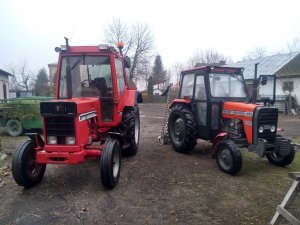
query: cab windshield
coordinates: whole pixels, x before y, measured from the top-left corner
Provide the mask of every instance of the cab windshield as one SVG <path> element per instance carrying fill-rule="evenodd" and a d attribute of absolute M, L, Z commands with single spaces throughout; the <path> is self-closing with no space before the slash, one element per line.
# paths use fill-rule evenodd
<path fill-rule="evenodd" d="M 111 66 L 110 62 L 109 57 L 105 56 L 87 56 L 84 55 L 80 56 L 69 56 L 69 62 L 71 70 L 72 84 L 72 97 L 92 97 L 97 96 L 104 97 L 108 97 L 112 96 L 112 79 Z M 59 86 L 59 98 L 67 98 L 67 81 L 66 76 L 67 58 L 63 56 L 61 64 Z"/>
<path fill-rule="evenodd" d="M 213 97 L 218 97 L 241 98 L 245 98 L 247 97 L 247 93 L 245 84 L 242 75 L 236 74 L 210 73 L 209 75 L 209 79 L 211 95 Z"/>

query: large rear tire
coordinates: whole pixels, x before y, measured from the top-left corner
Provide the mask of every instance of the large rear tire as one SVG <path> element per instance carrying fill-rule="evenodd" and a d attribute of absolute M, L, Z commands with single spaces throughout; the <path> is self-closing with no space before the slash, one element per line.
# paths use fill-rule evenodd
<path fill-rule="evenodd" d="M 293 162 L 295 155 L 295 150 L 294 146 L 291 145 L 291 150 L 289 154 L 285 156 L 283 156 L 278 153 L 270 153 L 266 154 L 266 156 L 270 163 L 275 165 L 283 167 L 287 165 L 288 165 Z"/>
<path fill-rule="evenodd" d="M 13 156 L 12 165 L 12 172 L 14 179 L 18 185 L 23 186 L 26 188 L 30 188 L 40 183 L 43 178 L 45 171 L 46 168 L 46 164 L 40 164 L 36 163 L 36 151 L 35 149 L 36 145 L 34 141 L 32 140 L 27 140 L 19 145 L 16 150 Z"/>
<path fill-rule="evenodd" d="M 121 149 L 119 141 L 116 139 L 107 139 L 105 143 L 105 147 L 102 151 L 100 162 L 100 172 L 102 183 L 106 188 L 110 189 L 114 188 L 117 184 L 120 176 L 121 162 Z"/>
<path fill-rule="evenodd" d="M 168 131 L 170 139 L 170 140 L 175 151 L 182 153 L 188 153 L 192 151 L 197 143 L 197 124 L 193 115 L 191 111 L 188 107 L 181 104 L 178 104 L 172 107 L 168 122 Z"/>
<path fill-rule="evenodd" d="M 236 146 L 231 140 L 228 140 L 224 141 L 220 141 L 216 146 L 216 159 L 219 169 L 224 172 L 229 174 L 234 175 L 240 171 L 242 167 L 242 157 L 240 151 Z"/>
<path fill-rule="evenodd" d="M 9 135 L 14 137 L 18 136 L 22 134 L 24 130 L 20 121 L 16 119 L 9 119 L 7 123 L 6 124 L 6 130 Z"/>
<path fill-rule="evenodd" d="M 125 127 L 125 142 L 130 145 L 128 147 L 124 149 L 122 153 L 126 156 L 132 156 L 136 154 L 138 150 L 140 135 L 140 124 L 139 109 L 137 105 L 131 110 L 126 110 L 123 115 L 122 125 Z"/>

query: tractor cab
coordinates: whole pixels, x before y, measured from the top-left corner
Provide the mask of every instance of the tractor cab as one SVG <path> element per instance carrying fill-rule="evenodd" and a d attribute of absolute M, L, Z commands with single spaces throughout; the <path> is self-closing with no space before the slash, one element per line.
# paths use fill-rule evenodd
<path fill-rule="evenodd" d="M 68 54 L 60 49 L 60 54 L 58 70 L 59 70 L 57 81 L 57 99 L 80 98 L 80 99 L 99 98 L 100 102 L 101 121 L 105 123 L 109 122 L 113 122 L 117 112 L 115 108 L 114 99 L 123 100 L 123 92 L 125 85 L 123 61 L 123 57 L 112 47 L 105 45 L 100 45 L 98 50 L 94 46 L 82 47 L 69 47 L 69 51 Z M 124 63 L 125 67 L 131 66 L 126 57 L 128 64 Z M 114 73 L 118 76 L 113 76 Z M 68 75 L 70 78 L 68 81 Z M 68 87 L 70 91 L 68 92 Z"/>
<path fill-rule="evenodd" d="M 199 131 L 203 139 L 209 139 L 214 136 L 219 132 L 221 125 L 221 113 L 224 102 L 249 102 L 247 90 L 242 73 L 243 69 L 241 68 L 237 68 L 215 67 L 205 66 L 182 72 L 181 77 L 179 98 L 188 101 L 193 102 L 193 107 L 196 112 L 196 119 L 199 126 Z"/>

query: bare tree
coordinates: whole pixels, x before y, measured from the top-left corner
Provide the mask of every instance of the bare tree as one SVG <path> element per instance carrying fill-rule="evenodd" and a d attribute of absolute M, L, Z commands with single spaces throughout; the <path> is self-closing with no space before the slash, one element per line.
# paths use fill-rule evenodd
<path fill-rule="evenodd" d="M 8 70 L 13 76 L 10 81 L 10 88 L 13 89 L 18 90 L 22 90 L 29 91 L 35 85 L 34 78 L 34 74 L 31 72 L 27 63 L 25 60 L 20 60 L 19 64 L 17 65 L 13 63 L 10 63 L 8 66 Z"/>
<path fill-rule="evenodd" d="M 151 56 L 151 52 L 153 48 L 153 36 L 148 25 L 146 24 L 142 24 L 138 23 L 132 27 L 132 35 L 134 39 L 133 50 L 133 54 L 132 58 L 133 58 L 132 66 L 130 72 L 130 78 L 133 78 L 135 69 L 140 61 L 141 58 L 149 57 L 149 58 L 153 56 Z"/>
<path fill-rule="evenodd" d="M 107 43 L 114 46 L 116 43 L 120 42 L 124 42 L 125 44 L 123 51 L 124 56 L 125 55 L 132 49 L 133 45 L 133 37 L 130 33 L 130 30 L 127 25 L 118 18 L 113 18 L 113 19 L 112 23 L 107 25 L 104 30 L 105 40 Z"/>
<path fill-rule="evenodd" d="M 149 78 L 151 75 L 151 63 L 149 59 L 147 58 L 145 58 L 141 59 L 136 70 L 136 73 L 139 75 L 134 77 L 138 80 L 136 81 L 140 81 L 145 85 L 143 86 L 148 87 L 148 82 Z"/>
<path fill-rule="evenodd" d="M 204 50 L 196 50 L 194 54 L 187 62 L 188 67 L 192 68 L 193 67 L 197 64 L 198 65 L 210 65 L 219 64 L 222 62 L 226 63 L 227 58 L 223 55 L 219 53 L 215 50 L 211 49 L 208 49 Z"/>
<path fill-rule="evenodd" d="M 129 27 L 119 19 L 113 19 L 113 22 L 107 26 L 104 30 L 105 38 L 107 42 L 113 45 L 119 42 L 124 42 L 126 47 L 124 47 L 123 52 L 124 55 L 128 55 L 132 60 L 132 65 L 129 72 L 129 77 L 131 78 L 139 76 L 137 70 L 139 63 L 143 63 L 143 58 L 152 58 L 153 40 L 153 35 L 148 25 L 149 24 L 145 24 L 137 23 Z"/>
<path fill-rule="evenodd" d="M 174 81 L 174 77 L 177 84 L 178 82 L 179 84 L 180 75 L 182 70 L 187 69 L 187 65 L 185 65 L 182 63 L 177 63 L 173 65 L 171 69 L 172 72 L 171 73 Z"/>
<path fill-rule="evenodd" d="M 262 46 L 257 46 L 252 50 L 247 51 L 246 55 L 243 58 L 243 60 L 249 60 L 258 59 L 262 58 L 266 56 L 266 48 Z"/>

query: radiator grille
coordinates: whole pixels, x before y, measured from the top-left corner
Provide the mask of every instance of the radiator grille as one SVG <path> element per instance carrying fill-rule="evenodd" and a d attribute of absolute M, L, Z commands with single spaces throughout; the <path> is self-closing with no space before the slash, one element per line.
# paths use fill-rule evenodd
<path fill-rule="evenodd" d="M 254 134 L 256 134 L 254 137 L 254 139 L 256 135 L 256 138 L 261 138 L 266 140 L 270 143 L 275 143 L 276 139 L 276 133 L 278 117 L 278 109 L 276 108 L 269 108 L 265 107 L 267 108 L 257 108 L 257 112 L 255 117 L 256 119 L 255 124 L 255 128 Z M 262 126 L 265 127 L 263 133 L 259 133 L 258 129 Z M 271 132 L 269 128 L 269 127 L 274 126 L 276 127 L 275 132 Z"/>
<path fill-rule="evenodd" d="M 74 117 L 46 117 L 44 121 L 45 121 L 45 129 L 47 136 L 58 136 L 56 137 L 63 136 L 75 136 L 75 130 L 74 121 Z"/>

